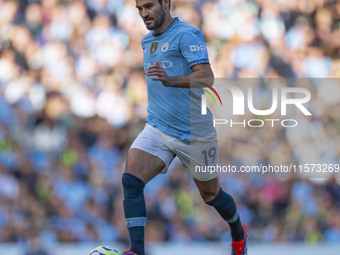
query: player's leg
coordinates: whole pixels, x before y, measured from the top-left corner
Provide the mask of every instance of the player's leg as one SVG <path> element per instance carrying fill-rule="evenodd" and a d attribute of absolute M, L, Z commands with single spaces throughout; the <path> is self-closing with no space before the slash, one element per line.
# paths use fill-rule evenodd
<path fill-rule="evenodd" d="M 130 237 L 131 245 L 130 251 L 134 253 L 125 253 L 128 254 L 133 254 L 144 255 L 144 234 L 146 222 L 146 209 L 144 195 L 144 190 L 145 184 L 151 180 L 165 168 L 167 168 L 173 158 L 173 153 L 167 149 L 161 138 L 153 127 L 146 125 L 146 126 L 133 143 L 128 153 L 125 173 L 123 174 L 122 181 L 124 192 L 124 210 L 126 222 Z"/>
<path fill-rule="evenodd" d="M 244 230 L 239 217 L 237 210 L 236 204 L 233 198 L 219 186 L 218 176 L 213 179 L 208 181 L 200 181 L 194 178 L 195 183 L 199 191 L 201 196 L 205 202 L 207 204 L 214 207 L 224 220 L 229 224 L 231 231 L 232 239 L 236 242 L 244 240 Z"/>
<path fill-rule="evenodd" d="M 145 184 L 148 182 L 161 172 L 165 167 L 165 163 L 158 157 L 144 151 L 136 148 L 129 149 L 126 165 L 125 173 L 127 173 L 135 176 L 142 180 Z"/>
<path fill-rule="evenodd" d="M 201 181 L 194 178 L 195 183 L 198 188 L 202 198 L 208 205 L 213 206 L 216 210 L 221 216 L 229 225 L 231 230 L 232 240 L 232 255 L 247 255 L 247 247 L 246 238 L 247 236 L 246 229 L 241 223 L 240 219 L 234 199 L 219 186 L 218 176 L 212 179 L 207 181 Z"/>
<path fill-rule="evenodd" d="M 189 169 L 203 199 L 208 205 L 213 206 L 226 222 L 229 224 L 233 241 L 232 244 L 232 255 L 247 255 L 246 240 L 246 231 L 242 225 L 239 217 L 234 199 L 220 187 L 217 170 L 213 172 L 207 171 L 202 171 L 202 166 L 216 166 L 219 158 L 219 151 L 215 133 L 210 133 L 193 141 L 189 144 L 178 141 L 175 152 L 185 166 Z"/>
<path fill-rule="evenodd" d="M 124 209 L 126 221 L 126 225 L 128 229 L 130 237 L 131 246 L 130 250 L 139 255 L 144 255 L 144 236 L 146 220 L 146 209 L 144 195 L 144 191 L 145 184 L 157 175 L 165 166 L 164 162 L 157 157 L 139 149 L 132 148 L 129 151 L 127 159 L 126 169 L 123 175 L 122 182 L 124 190 Z"/>

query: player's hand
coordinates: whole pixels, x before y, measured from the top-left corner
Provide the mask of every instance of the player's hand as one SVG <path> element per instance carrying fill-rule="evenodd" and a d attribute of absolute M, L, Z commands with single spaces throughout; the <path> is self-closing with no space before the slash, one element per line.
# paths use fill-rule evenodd
<path fill-rule="evenodd" d="M 165 71 L 160 65 L 158 61 L 157 61 L 154 63 L 156 64 L 149 67 L 147 72 L 146 73 L 147 76 L 157 76 L 157 77 L 151 79 L 155 81 L 161 81 L 165 87 L 171 87 L 173 84 L 173 79 L 167 75 Z"/>

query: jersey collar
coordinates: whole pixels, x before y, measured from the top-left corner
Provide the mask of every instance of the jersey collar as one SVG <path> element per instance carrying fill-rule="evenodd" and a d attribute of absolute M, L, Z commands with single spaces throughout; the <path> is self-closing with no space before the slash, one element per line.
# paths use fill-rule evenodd
<path fill-rule="evenodd" d="M 170 30 L 179 20 L 178 16 L 177 18 L 176 16 L 173 21 L 162 33 L 155 34 L 154 35 L 152 31 L 151 34 L 152 32 L 152 36 L 157 37 L 158 37 L 164 34 Z"/>

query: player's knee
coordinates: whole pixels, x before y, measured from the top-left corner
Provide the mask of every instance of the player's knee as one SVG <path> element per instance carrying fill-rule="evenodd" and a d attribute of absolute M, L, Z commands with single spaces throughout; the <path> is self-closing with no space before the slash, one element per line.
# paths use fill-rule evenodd
<path fill-rule="evenodd" d="M 212 189 L 210 190 L 204 190 L 200 191 L 200 194 L 202 198 L 206 203 L 215 199 L 215 198 L 218 194 L 218 191 Z"/>
<path fill-rule="evenodd" d="M 145 185 L 145 183 L 139 178 L 132 174 L 128 173 L 124 173 L 122 178 L 122 182 L 124 193 L 124 199 L 134 198 L 139 196 L 143 196 L 143 192 Z"/>

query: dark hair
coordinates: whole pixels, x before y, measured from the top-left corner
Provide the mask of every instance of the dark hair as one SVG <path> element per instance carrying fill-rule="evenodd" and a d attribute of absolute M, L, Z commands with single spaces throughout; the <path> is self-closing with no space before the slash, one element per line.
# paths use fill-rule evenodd
<path fill-rule="evenodd" d="M 169 10 L 171 6 L 171 0 L 169 0 Z M 158 1 L 162 6 L 162 1 L 164 0 L 158 0 Z"/>

